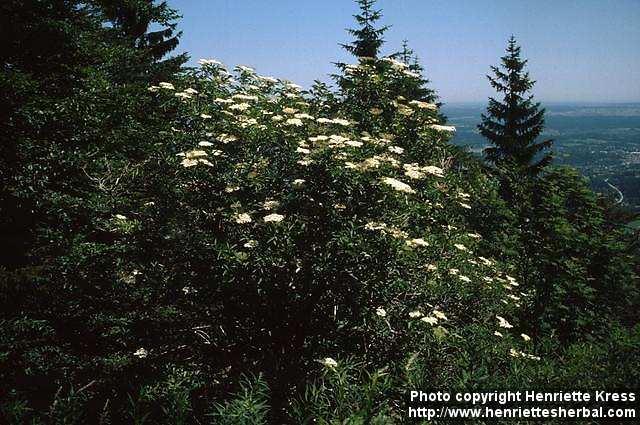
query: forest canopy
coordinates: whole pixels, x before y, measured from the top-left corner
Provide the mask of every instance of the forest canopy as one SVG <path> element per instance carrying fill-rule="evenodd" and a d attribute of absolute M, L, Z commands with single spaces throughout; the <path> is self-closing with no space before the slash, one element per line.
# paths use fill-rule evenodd
<path fill-rule="evenodd" d="M 581 175 L 571 168 L 555 167 L 545 155 L 532 173 L 528 166 L 537 156 L 520 154 L 537 140 L 544 112 L 524 95 L 504 103 L 522 112 L 518 128 L 499 139 L 500 161 L 486 161 L 449 142 L 456 129 L 447 122 L 435 91 L 407 43 L 385 54 L 384 27 L 374 1 L 363 0 L 346 47 L 354 61 L 338 64 L 333 84 L 318 82 L 308 89 L 244 66 L 229 67 L 208 57 L 188 68 L 186 55 L 172 55 L 179 41 L 178 12 L 153 0 L 65 2 L 11 0 L 0 5 L 2 40 L 1 83 L 0 235 L 3 251 L 0 269 L 0 419 L 6 423 L 210 423 L 223 424 L 302 423 L 406 423 L 405 399 L 410 390 L 589 389 L 635 389 L 640 385 L 638 235 L 627 230 L 628 214 L 591 190 Z M 490 131 L 515 125 L 495 115 L 484 123 Z M 507 110 L 494 100 L 487 113 Z M 510 152 L 526 161 L 503 160 Z"/>

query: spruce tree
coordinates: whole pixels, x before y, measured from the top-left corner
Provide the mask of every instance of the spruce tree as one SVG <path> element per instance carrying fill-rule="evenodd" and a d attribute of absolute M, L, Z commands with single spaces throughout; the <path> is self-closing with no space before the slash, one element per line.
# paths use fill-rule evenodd
<path fill-rule="evenodd" d="M 401 87 L 397 88 L 398 94 L 410 100 L 417 100 L 432 103 L 436 102 L 438 98 L 434 90 L 426 86 L 431 82 L 423 77 L 424 69 L 413 49 L 409 48 L 408 40 L 404 39 L 402 45 L 402 50 L 396 53 L 392 56 L 406 65 L 408 70 L 407 77 L 402 82 Z"/>
<path fill-rule="evenodd" d="M 499 167 L 506 166 L 513 167 L 528 175 L 536 175 L 547 165 L 551 162 L 553 156 L 547 151 L 552 145 L 553 140 L 536 141 L 544 129 L 544 117 L 545 109 L 540 107 L 540 103 L 534 103 L 532 95 L 528 95 L 535 83 L 524 69 L 528 61 L 521 58 L 521 49 L 517 44 L 516 40 L 513 36 L 509 39 L 506 55 L 501 58 L 503 70 L 496 66 L 491 67 L 495 77 L 487 76 L 493 88 L 499 93 L 504 94 L 502 102 L 490 97 L 487 113 L 482 115 L 482 121 L 478 127 L 481 134 L 491 142 L 494 146 L 485 149 L 485 155 L 489 161 Z"/>
<path fill-rule="evenodd" d="M 188 58 L 186 54 L 170 57 L 165 57 L 177 47 L 182 32 L 176 32 L 177 20 L 180 16 L 174 9 L 170 8 L 166 1 L 158 3 L 154 0 L 97 0 L 104 14 L 105 19 L 113 24 L 113 29 L 118 39 L 124 39 L 127 48 L 134 48 L 140 53 L 136 70 L 126 70 L 154 80 L 164 79 L 178 71 Z M 159 28 L 155 30 L 149 30 L 153 26 Z"/>
<path fill-rule="evenodd" d="M 370 57 L 377 58 L 381 47 L 384 42 L 383 36 L 390 26 L 384 26 L 376 29 L 376 22 L 382 18 L 382 11 L 373 9 L 377 0 L 357 0 L 360 10 L 360 14 L 353 15 L 360 28 L 346 30 L 356 38 L 351 44 L 341 44 L 345 49 L 356 57 Z"/>

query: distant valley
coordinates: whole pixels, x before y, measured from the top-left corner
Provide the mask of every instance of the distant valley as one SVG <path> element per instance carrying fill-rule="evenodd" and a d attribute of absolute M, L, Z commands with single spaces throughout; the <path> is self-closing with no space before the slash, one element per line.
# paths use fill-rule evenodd
<path fill-rule="evenodd" d="M 608 194 L 618 199 L 623 195 L 623 202 L 640 212 L 640 104 L 567 104 L 554 103 L 543 105 L 547 108 L 545 138 L 554 138 L 555 165 L 570 165 L 579 169 L 590 181 L 591 186 L 599 192 Z M 484 112 L 485 104 L 446 104 L 442 111 L 447 115 L 449 122 L 457 127 L 457 132 L 453 142 L 461 146 L 466 146 L 474 153 L 481 154 L 487 142 L 478 133 L 476 126 L 480 120 L 480 115 Z"/>

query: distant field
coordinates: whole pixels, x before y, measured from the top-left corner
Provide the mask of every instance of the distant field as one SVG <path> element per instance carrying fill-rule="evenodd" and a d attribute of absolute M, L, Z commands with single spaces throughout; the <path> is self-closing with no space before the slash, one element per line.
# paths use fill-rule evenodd
<path fill-rule="evenodd" d="M 597 191 L 615 196 L 615 192 L 606 181 L 618 188 L 623 194 L 625 203 L 640 211 L 640 104 L 611 104 L 607 105 L 549 104 L 547 108 L 545 137 L 555 139 L 556 164 L 564 164 L 576 167 L 590 179 L 592 187 Z M 453 143 L 468 147 L 471 151 L 480 154 L 487 142 L 477 133 L 476 126 L 485 107 L 481 104 L 446 104 L 443 109 L 449 120 L 458 129 Z"/>

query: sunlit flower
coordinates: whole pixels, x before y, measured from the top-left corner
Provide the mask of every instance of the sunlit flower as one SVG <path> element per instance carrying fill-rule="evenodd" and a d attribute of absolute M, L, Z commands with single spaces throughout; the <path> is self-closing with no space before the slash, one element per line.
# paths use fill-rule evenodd
<path fill-rule="evenodd" d="M 441 168 L 433 166 L 420 166 L 417 164 L 414 163 L 410 164 L 402 164 L 405 171 L 405 175 L 413 179 L 421 179 L 425 178 L 427 174 L 432 175 L 439 177 L 443 177 L 443 171 Z"/>
<path fill-rule="evenodd" d="M 494 335 L 502 338 L 503 336 L 503 334 L 502 333 L 498 331 L 494 331 Z"/>
<path fill-rule="evenodd" d="M 279 82 L 279 80 L 275 78 L 267 76 L 259 76 L 257 77 L 264 81 L 270 83 L 274 84 Z"/>
<path fill-rule="evenodd" d="M 428 242 L 421 238 L 414 238 L 416 239 L 411 239 L 406 241 L 406 244 L 410 247 L 424 247 L 429 245 Z"/>
<path fill-rule="evenodd" d="M 284 218 L 284 216 L 279 214 L 273 213 L 275 214 L 270 214 L 264 217 L 263 220 L 266 222 L 276 222 L 274 223 L 281 222 Z"/>
<path fill-rule="evenodd" d="M 381 317 L 386 317 L 387 313 L 384 308 L 380 307 L 379 306 L 376 310 L 376 314 Z"/>
<path fill-rule="evenodd" d="M 234 221 L 238 224 L 246 224 L 252 222 L 252 220 L 249 214 L 245 213 L 239 213 L 234 216 Z"/>
<path fill-rule="evenodd" d="M 324 365 L 329 368 L 334 368 L 338 366 L 338 365 L 337 361 L 329 357 L 326 357 L 320 362 Z"/>
<path fill-rule="evenodd" d="M 404 153 L 404 149 L 400 147 L 396 146 L 389 146 L 388 149 L 391 153 L 399 154 L 403 154 Z"/>
<path fill-rule="evenodd" d="M 337 124 L 343 126 L 348 126 L 351 124 L 350 121 L 343 119 L 336 118 L 331 121 L 335 124 Z"/>
<path fill-rule="evenodd" d="M 435 325 L 438 323 L 438 319 L 436 317 L 430 316 L 425 316 L 427 317 L 422 317 L 420 320 L 431 325 Z"/>
<path fill-rule="evenodd" d="M 410 116 L 414 114 L 414 110 L 409 107 L 406 106 L 401 104 L 398 104 L 397 107 L 397 112 L 401 115 L 406 116 Z"/>
<path fill-rule="evenodd" d="M 433 124 L 428 127 L 430 128 L 438 131 L 449 132 L 455 132 L 456 130 L 457 129 L 453 126 L 447 126 L 435 124 Z"/>
<path fill-rule="evenodd" d="M 231 99 L 217 98 L 213 100 L 215 101 L 213 102 L 223 104 L 229 104 L 233 103 L 233 100 Z"/>
<path fill-rule="evenodd" d="M 243 245 L 246 248 L 250 248 L 250 249 L 254 248 L 258 246 L 258 242 L 255 240 L 250 240 Z"/>
<path fill-rule="evenodd" d="M 436 104 L 424 102 L 416 100 L 413 100 L 409 102 L 409 104 L 415 106 L 420 109 L 438 110 L 437 109 L 437 105 Z"/>
<path fill-rule="evenodd" d="M 291 118 L 286 120 L 286 124 L 288 125 L 297 126 L 297 127 L 302 126 L 304 125 L 302 120 L 297 118 Z"/>
<path fill-rule="evenodd" d="M 199 160 L 186 158 L 181 161 L 181 165 L 186 168 L 192 167 L 195 166 L 200 162 L 197 161 Z"/>
<path fill-rule="evenodd" d="M 433 310 L 432 315 L 441 320 L 448 320 L 445 314 L 441 311 L 437 310 Z"/>
<path fill-rule="evenodd" d="M 499 326 L 503 328 L 513 328 L 513 327 L 507 320 L 500 316 L 496 315 L 496 319 L 497 318 L 499 322 Z"/>
<path fill-rule="evenodd" d="M 472 280 L 468 277 L 463 275 L 458 275 L 459 279 L 466 283 L 472 282 L 470 281 Z"/>
<path fill-rule="evenodd" d="M 344 143 L 345 145 L 353 147 L 360 147 L 364 144 L 362 142 L 358 141 L 346 140 Z"/>
<path fill-rule="evenodd" d="M 148 351 L 144 348 L 141 347 L 133 353 L 133 355 L 139 358 L 146 358 L 148 355 Z"/>
<path fill-rule="evenodd" d="M 365 225 L 365 229 L 368 230 L 382 230 L 387 228 L 387 226 L 385 223 L 377 222 L 370 222 Z"/>
<path fill-rule="evenodd" d="M 520 357 L 534 360 L 539 361 L 540 357 L 532 355 L 519 351 L 515 349 L 511 348 L 509 352 L 510 355 L 517 358 Z"/>
<path fill-rule="evenodd" d="M 250 108 L 250 105 L 247 103 L 237 103 L 239 104 L 234 104 L 229 106 L 228 108 L 231 110 L 238 111 L 245 111 Z"/>
<path fill-rule="evenodd" d="M 222 65 L 222 63 L 216 60 L 212 59 L 201 59 L 197 62 L 202 66 L 209 65 Z"/>
<path fill-rule="evenodd" d="M 175 88 L 173 84 L 172 83 L 164 82 L 160 82 L 159 85 L 160 88 L 165 89 L 171 90 L 175 90 Z"/>
<path fill-rule="evenodd" d="M 269 210 L 273 210 L 279 207 L 280 203 L 278 201 L 272 200 L 266 200 L 263 204 L 263 209 L 269 211 Z"/>
<path fill-rule="evenodd" d="M 258 101 L 259 99 L 257 96 L 253 95 L 238 94 L 234 94 L 231 98 L 235 100 L 246 101 Z"/>
<path fill-rule="evenodd" d="M 524 341 L 530 341 L 531 339 L 531 337 L 526 334 L 522 333 L 521 336 L 522 337 Z"/>
<path fill-rule="evenodd" d="M 416 192 L 409 185 L 405 183 L 390 177 L 385 177 L 381 179 L 382 183 L 392 187 L 393 189 L 397 191 L 411 194 Z"/>
<path fill-rule="evenodd" d="M 423 316 L 422 312 L 416 310 L 409 313 L 409 317 L 412 318 L 418 318 Z"/>

